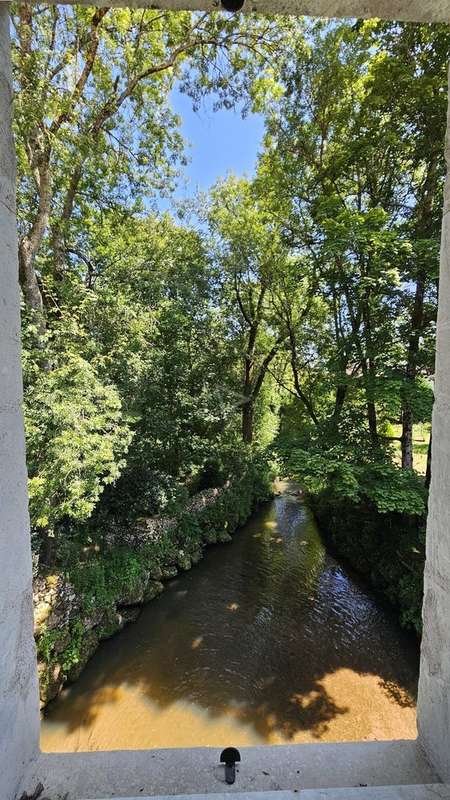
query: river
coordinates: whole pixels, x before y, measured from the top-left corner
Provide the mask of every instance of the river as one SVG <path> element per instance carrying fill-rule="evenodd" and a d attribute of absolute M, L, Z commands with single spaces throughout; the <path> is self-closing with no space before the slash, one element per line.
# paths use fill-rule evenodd
<path fill-rule="evenodd" d="M 367 588 L 326 551 L 313 518 L 294 485 L 284 483 L 276 499 L 262 507 L 234 537 L 232 544 L 211 546 L 199 566 L 169 582 L 160 598 L 147 605 L 138 620 L 112 639 L 103 643 L 76 683 L 66 689 L 48 708 L 40 730 L 43 751 L 76 751 L 145 748 L 299 743 L 303 742 L 416 738 L 415 697 L 418 675 L 418 642 L 399 628 L 392 613 L 381 605 Z"/>

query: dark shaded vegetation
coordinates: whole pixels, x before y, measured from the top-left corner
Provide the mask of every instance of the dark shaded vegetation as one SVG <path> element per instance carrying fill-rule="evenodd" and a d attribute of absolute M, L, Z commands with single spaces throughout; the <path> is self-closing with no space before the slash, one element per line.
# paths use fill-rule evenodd
<path fill-rule="evenodd" d="M 323 532 L 336 552 L 350 563 L 357 571 L 368 579 L 373 587 L 386 596 L 392 605 L 398 609 L 400 621 L 404 627 L 413 628 L 420 636 L 422 628 L 423 578 L 425 562 L 425 518 L 390 512 L 381 514 L 370 501 L 356 505 L 346 500 L 340 500 L 330 492 L 310 497 L 309 501 Z"/>

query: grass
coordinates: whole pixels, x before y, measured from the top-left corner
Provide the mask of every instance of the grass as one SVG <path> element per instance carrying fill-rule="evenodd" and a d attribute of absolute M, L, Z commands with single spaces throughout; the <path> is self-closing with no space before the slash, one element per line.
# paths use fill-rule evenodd
<path fill-rule="evenodd" d="M 419 474 L 424 475 L 426 474 L 428 447 L 429 443 L 431 426 L 430 423 L 420 423 L 413 426 L 413 458 L 414 468 Z M 393 441 L 394 449 L 394 454 L 395 462 L 401 465 L 401 441 Z M 402 432 L 400 424 L 391 424 L 389 427 L 389 436 L 400 437 Z"/>

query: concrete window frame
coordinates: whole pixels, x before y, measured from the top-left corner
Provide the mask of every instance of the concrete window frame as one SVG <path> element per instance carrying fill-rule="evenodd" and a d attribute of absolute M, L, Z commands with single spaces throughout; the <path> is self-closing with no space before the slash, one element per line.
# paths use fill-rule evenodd
<path fill-rule="evenodd" d="M 206 749 L 59 754 L 41 754 L 39 748 L 39 711 L 36 658 L 33 634 L 32 573 L 22 401 L 22 378 L 20 360 L 20 298 L 18 280 L 16 201 L 15 197 L 16 163 L 12 127 L 12 89 L 9 26 L 9 2 L 0 0 L 0 568 L 0 800 L 13 800 L 23 788 L 29 791 L 41 780 L 52 800 L 69 793 L 69 798 L 146 795 L 224 792 L 223 785 L 217 781 L 216 753 Z M 363 777 L 370 786 L 450 782 L 450 112 L 445 146 L 448 169 L 442 225 L 432 457 L 433 466 L 428 515 L 422 645 L 417 716 L 419 736 L 416 742 L 331 744 L 245 748 L 240 781 L 233 791 L 292 789 L 301 781 L 302 787 L 349 787 Z M 247 0 L 243 9 L 267 13 L 286 13 L 328 17 L 377 17 L 396 20 L 450 23 L 450 0 L 253 0 Z M 198 10 L 219 7 L 220 3 L 209 0 L 111 0 L 107 2 L 93 1 L 80 4 Z M 271 775 L 270 781 L 261 776 L 263 761 Z"/>

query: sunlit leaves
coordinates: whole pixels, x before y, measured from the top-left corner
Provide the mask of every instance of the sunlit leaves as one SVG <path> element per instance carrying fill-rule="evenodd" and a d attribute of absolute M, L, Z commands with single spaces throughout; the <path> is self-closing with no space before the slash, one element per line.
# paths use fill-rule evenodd
<path fill-rule="evenodd" d="M 25 399 L 25 417 L 27 429 L 27 460 L 30 479 L 30 510 L 34 527 L 53 529 L 58 521 L 65 518 L 81 522 L 90 516 L 105 486 L 118 478 L 131 437 L 129 429 L 123 416 L 119 396 L 112 386 L 101 383 L 90 365 L 79 356 L 72 356 L 40 378 L 39 382 L 27 389 Z"/>

